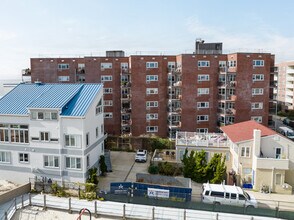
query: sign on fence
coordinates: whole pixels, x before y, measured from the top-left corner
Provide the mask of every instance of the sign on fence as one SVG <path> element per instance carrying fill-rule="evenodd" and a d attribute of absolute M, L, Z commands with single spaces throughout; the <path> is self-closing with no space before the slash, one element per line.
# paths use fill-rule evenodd
<path fill-rule="evenodd" d="M 148 197 L 153 198 L 169 198 L 169 190 L 160 189 L 152 188 L 148 188 L 147 192 L 148 196 Z"/>

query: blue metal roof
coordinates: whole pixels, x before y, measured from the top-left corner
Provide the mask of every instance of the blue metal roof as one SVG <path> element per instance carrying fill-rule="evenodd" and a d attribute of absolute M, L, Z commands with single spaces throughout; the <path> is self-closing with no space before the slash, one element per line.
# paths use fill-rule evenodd
<path fill-rule="evenodd" d="M 20 84 L 10 92 L 0 99 L 0 114 L 7 114 L 26 115 L 29 108 L 44 109 L 42 108 L 51 109 L 62 109 L 61 115 L 70 116 L 84 116 L 96 95 L 102 87 L 102 84 Z"/>

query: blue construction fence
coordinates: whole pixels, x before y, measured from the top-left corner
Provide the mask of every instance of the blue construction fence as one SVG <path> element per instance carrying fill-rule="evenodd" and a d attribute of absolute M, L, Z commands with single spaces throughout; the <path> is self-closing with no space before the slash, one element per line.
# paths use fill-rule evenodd
<path fill-rule="evenodd" d="M 191 201 L 192 192 L 191 188 L 178 187 L 172 186 L 159 185 L 153 184 L 149 184 L 137 182 L 114 182 L 110 184 L 110 193 L 115 194 L 123 194 L 129 196 L 146 197 L 158 199 L 165 199 L 177 201 L 181 201 L 185 202 L 187 201 Z"/>

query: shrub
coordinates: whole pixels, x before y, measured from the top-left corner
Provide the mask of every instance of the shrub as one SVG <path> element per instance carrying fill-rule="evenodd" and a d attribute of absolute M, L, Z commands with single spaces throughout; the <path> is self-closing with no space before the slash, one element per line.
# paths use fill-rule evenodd
<path fill-rule="evenodd" d="M 164 163 L 160 163 L 158 167 L 159 169 L 159 174 L 170 176 L 173 176 L 175 170 L 174 166 L 171 163 L 165 162 Z"/>
<path fill-rule="evenodd" d="M 98 184 L 97 173 L 97 168 L 95 167 L 91 168 L 88 170 L 88 178 L 86 182 L 88 183 L 92 183 L 97 185 Z"/>
<path fill-rule="evenodd" d="M 96 192 L 97 185 L 92 183 L 86 183 L 85 186 L 85 191 L 88 192 Z"/>
<path fill-rule="evenodd" d="M 100 166 L 101 175 L 104 175 L 107 171 L 107 166 L 105 162 L 105 157 L 106 156 L 102 155 L 101 154 L 99 162 Z"/>
<path fill-rule="evenodd" d="M 151 174 L 158 174 L 159 173 L 159 169 L 158 166 L 154 165 L 150 165 L 148 169 L 148 172 Z"/>

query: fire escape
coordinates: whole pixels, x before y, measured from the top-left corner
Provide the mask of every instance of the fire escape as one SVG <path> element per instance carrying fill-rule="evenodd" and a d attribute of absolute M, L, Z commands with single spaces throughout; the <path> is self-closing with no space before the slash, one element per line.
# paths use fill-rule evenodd
<path fill-rule="evenodd" d="M 169 69 L 168 76 L 168 86 L 168 118 L 167 120 L 168 124 L 168 135 L 171 140 L 176 138 L 176 132 L 181 130 L 181 114 L 182 110 L 181 106 L 182 94 L 182 75 L 181 66 L 178 66 L 176 69 L 174 64 L 173 66 L 169 66 L 168 71 Z"/>
<path fill-rule="evenodd" d="M 130 144 L 130 138 L 132 134 L 131 129 L 132 120 L 131 119 L 131 75 L 127 66 L 122 66 L 121 69 L 121 75 L 120 73 L 121 79 L 121 138 L 121 146 L 123 147 L 127 145 L 129 146 Z"/>
<path fill-rule="evenodd" d="M 235 104 L 236 98 L 235 91 L 237 82 L 236 81 L 236 73 L 234 72 L 229 72 L 227 67 L 225 66 L 219 68 L 218 90 L 218 127 L 224 126 L 226 125 L 233 124 L 235 120 L 235 113 L 236 115 Z"/>

